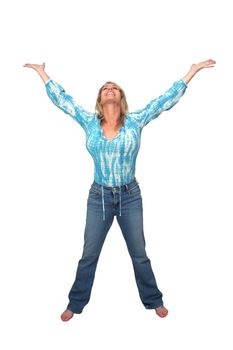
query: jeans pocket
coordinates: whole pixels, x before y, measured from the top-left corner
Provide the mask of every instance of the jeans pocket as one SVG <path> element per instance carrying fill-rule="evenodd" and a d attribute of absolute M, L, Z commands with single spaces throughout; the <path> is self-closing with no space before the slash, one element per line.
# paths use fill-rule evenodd
<path fill-rule="evenodd" d="M 139 195 L 140 197 L 141 195 L 141 191 L 139 186 L 138 184 L 136 185 L 130 189 L 128 190 L 129 194 L 135 197 Z"/>
<path fill-rule="evenodd" d="M 94 187 L 91 187 L 89 191 L 89 196 L 98 197 L 100 197 L 101 193 L 102 192 Z"/>

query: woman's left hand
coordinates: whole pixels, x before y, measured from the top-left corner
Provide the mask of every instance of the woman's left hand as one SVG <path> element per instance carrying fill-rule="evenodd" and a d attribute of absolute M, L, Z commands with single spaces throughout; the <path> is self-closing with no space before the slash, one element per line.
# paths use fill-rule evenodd
<path fill-rule="evenodd" d="M 217 62 L 211 59 L 208 60 L 204 61 L 203 61 L 197 64 L 192 64 L 191 69 L 194 73 L 196 73 L 200 70 L 204 68 L 210 68 L 215 66 L 213 65 Z"/>
<path fill-rule="evenodd" d="M 192 65 L 189 71 L 183 78 L 184 81 L 188 84 L 189 82 L 194 76 L 197 72 L 204 68 L 210 68 L 215 66 L 213 65 L 217 62 L 209 58 L 209 60 L 203 61 L 197 64 L 192 64 Z"/>

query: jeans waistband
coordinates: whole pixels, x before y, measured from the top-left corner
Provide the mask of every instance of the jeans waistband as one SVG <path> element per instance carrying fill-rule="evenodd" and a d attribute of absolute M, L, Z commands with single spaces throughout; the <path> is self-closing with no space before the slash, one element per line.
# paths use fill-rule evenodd
<path fill-rule="evenodd" d="M 103 190 L 108 191 L 119 192 L 131 190 L 134 186 L 137 186 L 139 182 L 137 181 L 136 176 L 130 183 L 124 184 L 120 186 L 107 186 L 99 184 L 95 181 L 94 180 L 91 186 L 92 187 L 96 190 L 100 192 L 100 194 L 103 187 Z"/>

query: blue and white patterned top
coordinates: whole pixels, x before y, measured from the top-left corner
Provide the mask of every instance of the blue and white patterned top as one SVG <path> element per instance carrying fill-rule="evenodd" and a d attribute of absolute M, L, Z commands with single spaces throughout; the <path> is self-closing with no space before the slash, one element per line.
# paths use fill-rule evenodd
<path fill-rule="evenodd" d="M 144 126 L 157 117 L 164 111 L 168 110 L 176 104 L 184 93 L 187 87 L 186 82 L 182 79 L 175 82 L 171 88 L 167 90 L 164 94 L 153 100 L 144 108 L 128 114 L 126 114 L 125 123 L 121 128 L 113 139 L 109 140 L 104 136 L 103 131 L 100 125 L 100 120 L 97 116 L 97 112 L 89 112 L 83 109 L 71 96 L 66 93 L 62 86 L 50 78 L 45 84 L 46 90 L 49 97 L 55 105 L 75 119 L 82 127 L 86 134 L 86 147 L 93 159 L 95 167 L 94 174 L 94 180 L 103 186 L 119 186 L 130 183 L 135 178 L 135 170 L 136 160 L 140 145 L 141 132 Z"/>

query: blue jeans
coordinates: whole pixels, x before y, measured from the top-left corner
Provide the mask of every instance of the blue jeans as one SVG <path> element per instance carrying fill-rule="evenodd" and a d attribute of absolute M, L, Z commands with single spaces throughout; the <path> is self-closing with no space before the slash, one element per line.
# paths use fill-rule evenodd
<path fill-rule="evenodd" d="M 154 309 L 163 305 L 162 295 L 157 286 L 150 262 L 145 250 L 145 241 L 143 229 L 143 212 L 141 192 L 138 182 L 135 177 L 134 180 L 128 184 L 118 187 L 110 187 L 104 186 L 104 196 L 105 218 L 103 221 L 103 197 L 102 186 L 98 184 L 94 181 L 90 187 L 87 203 L 87 211 L 83 252 L 78 264 L 75 280 L 69 294 L 69 303 L 67 308 L 75 313 L 81 313 L 83 309 L 90 299 L 97 264 L 101 250 L 107 234 L 113 222 L 114 216 L 116 216 L 128 249 L 132 262 L 136 281 L 141 301 L 146 309 Z M 121 210 L 119 216 L 119 203 L 121 200 Z"/>

